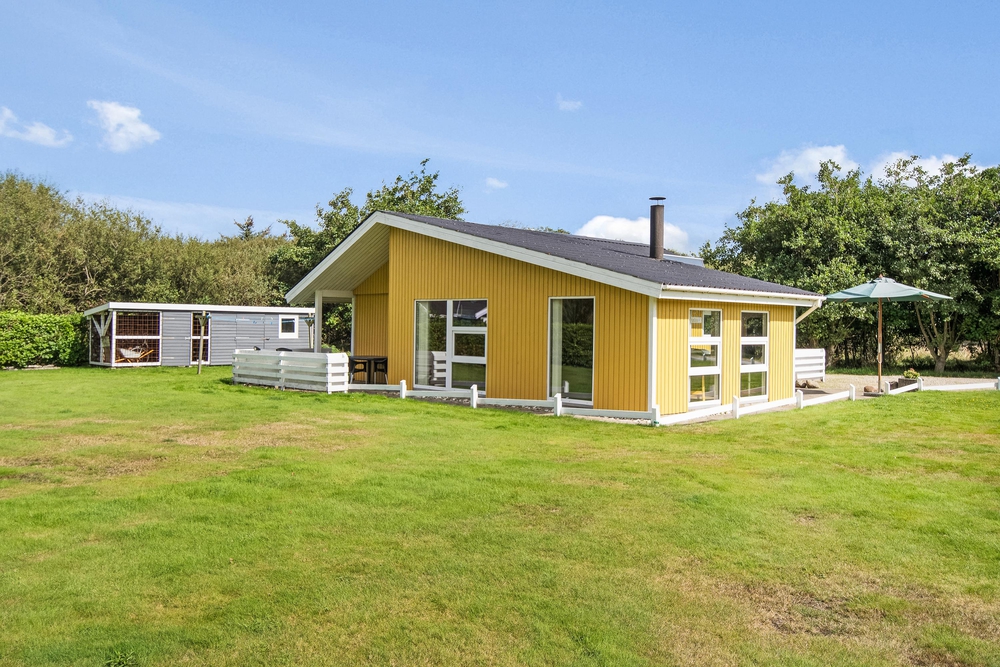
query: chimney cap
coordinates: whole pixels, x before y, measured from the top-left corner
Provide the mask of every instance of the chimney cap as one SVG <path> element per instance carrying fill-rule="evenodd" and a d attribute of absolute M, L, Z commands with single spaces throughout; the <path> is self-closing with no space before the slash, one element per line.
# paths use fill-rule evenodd
<path fill-rule="evenodd" d="M 666 199 L 666 197 L 660 196 L 653 196 L 655 197 L 650 197 L 650 200 L 658 202 Z"/>

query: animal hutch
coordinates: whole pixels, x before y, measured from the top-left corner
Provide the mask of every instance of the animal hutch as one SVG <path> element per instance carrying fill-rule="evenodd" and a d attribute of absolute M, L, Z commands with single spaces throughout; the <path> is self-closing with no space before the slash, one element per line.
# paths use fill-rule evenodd
<path fill-rule="evenodd" d="M 232 363 L 234 350 L 250 348 L 295 351 L 308 351 L 312 349 L 314 309 L 305 307 L 265 307 L 148 303 L 127 303 L 111 302 L 86 311 L 85 315 L 89 320 L 89 360 L 92 365 L 115 367 L 148 366 L 186 366 L 201 363 L 209 365 L 228 365 Z"/>

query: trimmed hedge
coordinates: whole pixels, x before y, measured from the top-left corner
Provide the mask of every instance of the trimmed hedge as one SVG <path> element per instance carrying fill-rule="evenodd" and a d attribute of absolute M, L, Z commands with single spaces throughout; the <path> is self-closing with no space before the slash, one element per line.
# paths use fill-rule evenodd
<path fill-rule="evenodd" d="M 63 366 L 77 365 L 87 362 L 88 356 L 87 320 L 81 315 L 33 315 L 16 311 L 1 311 L 0 316 L 0 367 L 25 367 L 31 365 L 53 364 Z"/>

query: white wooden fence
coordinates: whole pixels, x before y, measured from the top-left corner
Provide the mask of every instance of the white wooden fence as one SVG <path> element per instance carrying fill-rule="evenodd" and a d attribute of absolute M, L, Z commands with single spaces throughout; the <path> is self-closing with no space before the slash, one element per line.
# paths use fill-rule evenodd
<path fill-rule="evenodd" d="M 320 354 L 309 352 L 281 352 L 266 350 L 235 350 L 233 364 L 233 383 L 326 392 L 373 391 L 398 393 L 400 398 L 452 398 L 467 399 L 471 408 L 482 406 L 506 406 L 550 409 L 555 416 L 572 415 L 647 421 L 654 426 L 679 424 L 699 420 L 711 416 L 728 414 L 736 420 L 746 415 L 794 405 L 799 409 L 842 400 L 857 400 L 854 384 L 846 391 L 807 399 L 802 391 L 796 391 L 792 398 L 767 402 L 744 403 L 735 395 L 731 403 L 669 415 L 661 415 L 658 406 L 649 411 L 603 410 L 565 405 L 560 394 L 546 400 L 491 398 L 479 396 L 478 388 L 443 390 L 410 390 L 404 380 L 397 384 L 351 384 L 348 369 L 348 356 L 342 353 Z M 1000 389 L 1000 377 L 995 381 L 954 385 L 925 385 L 920 377 L 917 383 L 890 390 L 888 380 L 884 387 L 885 394 L 894 395 L 911 391 L 947 391 Z"/>
<path fill-rule="evenodd" d="M 825 380 L 826 356 L 826 350 L 822 348 L 813 349 L 805 348 L 796 348 L 794 352 L 794 367 L 795 381 L 814 379 Z"/>
<path fill-rule="evenodd" d="M 337 392 L 347 392 L 349 386 L 348 355 L 343 353 L 285 352 L 270 350 L 251 350 L 239 349 L 234 352 L 232 370 L 234 383 L 266 386 L 282 389 L 286 388 L 330 393 Z"/>

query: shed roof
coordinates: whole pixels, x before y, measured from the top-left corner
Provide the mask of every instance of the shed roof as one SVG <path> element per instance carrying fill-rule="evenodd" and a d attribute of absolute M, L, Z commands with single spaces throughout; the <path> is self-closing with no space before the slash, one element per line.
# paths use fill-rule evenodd
<path fill-rule="evenodd" d="M 108 310 L 164 311 L 199 312 L 203 311 L 214 312 L 227 312 L 273 314 L 287 314 L 310 315 L 314 313 L 314 307 L 294 306 L 258 306 L 160 303 L 130 302 L 109 302 L 87 310 L 83 314 L 87 316 Z"/>

